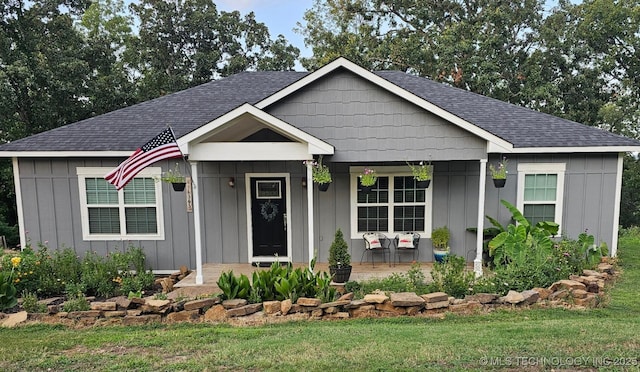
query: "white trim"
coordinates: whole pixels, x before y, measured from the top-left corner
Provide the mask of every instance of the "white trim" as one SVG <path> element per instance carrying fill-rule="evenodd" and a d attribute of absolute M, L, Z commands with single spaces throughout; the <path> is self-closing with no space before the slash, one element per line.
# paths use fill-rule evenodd
<path fill-rule="evenodd" d="M 311 265 L 315 255 L 314 238 L 315 240 L 314 233 L 314 194 L 312 166 L 313 159 L 308 159 L 306 166 L 307 170 L 306 174 L 307 194 L 307 199 L 308 237 L 309 270 L 313 270 L 312 265 Z"/>
<path fill-rule="evenodd" d="M 482 257 L 484 241 L 483 232 L 484 228 L 486 189 L 487 159 L 480 159 L 480 172 L 478 194 L 478 206 L 477 225 L 476 248 L 476 257 L 474 260 L 474 271 L 477 278 L 483 275 L 482 265 Z"/>
<path fill-rule="evenodd" d="M 287 254 L 285 258 L 288 262 L 292 262 L 292 241 L 291 204 L 291 190 L 290 173 L 245 173 L 245 186 L 247 227 L 248 255 L 248 263 L 259 262 L 274 262 L 276 261 L 283 262 L 283 256 L 274 257 L 256 256 L 253 255 L 252 213 L 251 209 L 252 205 L 251 184 L 251 178 L 285 178 L 285 184 L 286 196 L 285 201 L 287 206 L 286 211 L 286 221 L 287 227 L 286 231 L 287 239 Z"/>
<path fill-rule="evenodd" d="M 290 142 L 256 143 L 258 142 L 212 142 L 210 143 L 199 143 L 190 146 L 190 150 L 189 159 L 200 161 L 254 161 L 275 160 L 279 161 L 296 160 L 303 160 L 308 158 L 310 154 L 314 153 L 308 144 L 304 143 Z"/>
<path fill-rule="evenodd" d="M 204 283 L 203 276 L 202 241 L 203 239 L 201 231 L 201 218 L 200 195 L 200 188 L 196 188 L 194 193 L 192 194 L 193 200 L 194 235 L 196 259 L 196 276 L 195 280 L 197 285 L 201 285 Z M 194 185 L 198 183 L 198 163 L 194 161 L 190 161 L 191 167 L 191 173 L 192 181 Z"/>
<path fill-rule="evenodd" d="M 502 151 L 503 152 L 518 154 L 550 153 L 609 153 L 632 152 L 640 152 L 640 146 L 592 146 L 588 147 L 523 147 L 513 148 L 509 151 Z M 496 153 L 500 151 L 491 151 Z"/>
<path fill-rule="evenodd" d="M 555 207 L 555 215 L 554 220 L 560 227 L 559 232 L 562 231 L 562 224 L 564 193 L 564 182 L 566 167 L 566 163 L 519 163 L 517 169 L 518 173 L 517 200 L 517 208 L 524 214 L 524 199 L 525 177 L 528 174 L 556 174 L 557 176 L 556 194 Z M 551 200 L 539 203 L 542 204 L 552 204 Z M 537 204 L 534 202 L 528 202 L 525 204 Z"/>
<path fill-rule="evenodd" d="M 13 156 L 12 162 L 14 181 L 15 192 L 16 202 L 16 208 L 20 240 L 20 246 L 21 250 L 25 248 L 27 243 L 26 231 L 25 227 L 24 212 L 22 200 L 21 183 L 20 179 L 18 158 Z"/>
<path fill-rule="evenodd" d="M 380 177 L 390 177 L 389 184 L 389 202 L 377 204 L 371 203 L 366 206 L 375 206 L 382 205 L 389 206 L 388 217 L 388 231 L 377 231 L 391 238 L 395 236 L 398 232 L 393 231 L 393 224 L 394 214 L 393 207 L 397 204 L 393 202 L 393 181 L 391 178 L 397 176 L 412 176 L 411 169 L 407 166 L 375 166 L 376 173 Z M 357 231 L 357 210 L 358 206 L 357 199 L 358 177 L 363 171 L 365 167 L 359 166 L 349 166 L 350 178 L 350 235 L 351 239 L 361 239 L 363 232 Z M 432 178 L 431 184 L 425 191 L 425 200 L 424 204 L 425 208 L 425 231 L 414 231 L 421 234 L 422 238 L 430 238 L 432 229 L 432 219 L 433 203 L 432 192 L 434 185 L 434 178 Z M 420 203 L 400 203 L 399 205 L 423 205 Z"/>
<path fill-rule="evenodd" d="M 191 154 L 192 148 L 197 146 L 206 138 L 222 130 L 228 125 L 233 125 L 233 121 L 245 115 L 250 115 L 273 130 L 285 136 L 293 139 L 308 146 L 309 155 L 319 154 L 328 155 L 334 154 L 334 147 L 328 143 L 313 136 L 271 115 L 252 105 L 246 103 L 238 107 L 178 139 L 178 143 L 183 153 L 188 154 L 193 158 Z M 229 160 L 227 159 L 219 159 L 212 155 L 198 160 Z M 303 160 L 308 158 L 308 156 L 301 159 Z M 194 154 L 199 153 L 193 150 Z M 197 155 L 204 157 L 204 154 Z"/>
<path fill-rule="evenodd" d="M 120 215 L 121 230 L 121 234 L 89 234 L 89 221 L 87 200 L 85 179 L 90 177 L 93 178 L 103 178 L 105 174 L 112 170 L 112 168 L 106 167 L 76 167 L 76 173 L 78 177 L 78 181 L 80 204 L 80 209 L 83 240 L 88 241 L 111 241 L 134 240 L 165 240 L 162 190 L 162 186 L 160 182 L 155 182 L 155 194 L 156 200 L 152 207 L 156 208 L 157 233 L 153 234 L 126 234 L 126 219 L 124 213 L 124 190 L 118 191 L 118 204 L 113 206 L 118 207 Z M 162 170 L 160 167 L 148 167 L 139 172 L 135 178 L 140 178 L 144 177 L 149 178 L 160 177 Z"/>
<path fill-rule="evenodd" d="M 620 153 L 618 157 L 616 179 L 616 183 L 614 201 L 614 208 L 612 236 L 610 255 L 612 258 L 617 256 L 619 225 L 620 212 L 621 198 L 622 178 L 623 172 L 623 164 L 624 154 Z"/>

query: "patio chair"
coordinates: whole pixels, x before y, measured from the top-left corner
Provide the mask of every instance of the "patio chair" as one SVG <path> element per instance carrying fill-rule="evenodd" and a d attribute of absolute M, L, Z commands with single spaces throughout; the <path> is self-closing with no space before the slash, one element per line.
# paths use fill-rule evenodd
<path fill-rule="evenodd" d="M 363 234 L 363 238 L 365 249 L 362 254 L 360 263 L 361 265 L 365 254 L 370 253 L 371 259 L 374 268 L 375 266 L 375 253 L 382 253 L 384 262 L 386 262 L 386 255 L 389 255 L 389 266 L 391 266 L 390 258 L 390 240 L 382 233 L 373 232 Z"/>
<path fill-rule="evenodd" d="M 413 232 L 409 232 L 402 234 L 397 234 L 394 239 L 394 266 L 397 258 L 397 262 L 400 263 L 400 258 L 397 253 L 405 252 L 411 252 L 413 256 L 413 261 L 417 261 L 419 257 L 419 246 L 420 234 Z"/>

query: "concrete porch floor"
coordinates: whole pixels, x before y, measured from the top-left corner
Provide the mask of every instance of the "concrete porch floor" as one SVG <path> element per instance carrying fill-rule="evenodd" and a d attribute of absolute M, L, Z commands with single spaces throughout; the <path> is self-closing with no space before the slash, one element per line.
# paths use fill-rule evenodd
<path fill-rule="evenodd" d="M 204 283 L 198 286 L 195 281 L 196 275 L 195 269 L 186 277 L 182 280 L 174 285 L 175 288 L 196 291 L 196 287 L 201 287 L 202 293 L 218 290 L 216 283 L 221 273 L 231 271 L 236 275 L 245 274 L 251 279 L 252 273 L 257 270 L 268 270 L 270 267 L 257 267 L 247 263 L 243 264 L 222 264 L 208 263 L 203 265 L 203 277 Z M 383 278 L 395 273 L 406 273 L 411 267 L 411 263 L 405 262 L 389 266 L 390 263 L 376 262 L 374 267 L 370 261 L 369 262 L 357 263 L 352 263 L 352 272 L 349 280 L 360 281 L 375 278 Z M 430 275 L 432 266 L 431 262 L 420 263 L 421 269 L 429 281 Z M 318 263 L 315 268 L 315 272 L 325 271 L 329 272 L 327 263 Z M 294 267 L 307 267 L 308 263 L 293 263 Z"/>

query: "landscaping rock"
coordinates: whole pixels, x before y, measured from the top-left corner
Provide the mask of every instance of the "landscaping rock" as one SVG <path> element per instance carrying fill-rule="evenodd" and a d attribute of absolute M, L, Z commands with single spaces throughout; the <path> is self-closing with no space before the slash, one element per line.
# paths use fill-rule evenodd
<path fill-rule="evenodd" d="M 577 289 L 577 290 L 570 291 L 574 299 L 583 299 L 587 297 L 588 292 L 584 290 Z"/>
<path fill-rule="evenodd" d="M 424 306 L 425 300 L 419 296 L 414 292 L 401 292 L 399 293 L 392 293 L 390 296 L 390 300 L 392 305 L 398 307 Z"/>
<path fill-rule="evenodd" d="M 378 317 L 378 314 L 376 310 L 374 305 L 365 305 L 354 309 L 350 310 L 351 317 L 356 318 L 361 318 Z"/>
<path fill-rule="evenodd" d="M 103 312 L 103 316 L 106 318 L 110 318 L 123 317 L 127 315 L 127 311 L 125 310 L 117 310 L 113 311 L 105 311 Z"/>
<path fill-rule="evenodd" d="M 552 292 L 549 289 L 545 288 L 541 288 L 537 287 L 539 288 L 533 288 L 532 290 L 537 292 L 540 300 L 544 300 L 548 299 Z"/>
<path fill-rule="evenodd" d="M 244 316 L 252 314 L 261 310 L 262 308 L 262 303 L 259 303 L 255 304 L 251 304 L 240 307 L 230 308 L 232 309 L 227 309 L 226 314 L 227 317 L 233 317 Z"/>
<path fill-rule="evenodd" d="M 564 279 L 566 280 L 561 280 L 554 283 L 549 287 L 550 292 L 555 292 L 560 290 L 563 289 L 573 290 L 577 289 L 586 290 L 586 286 L 584 284 L 574 280 Z"/>
<path fill-rule="evenodd" d="M 537 291 L 533 290 L 526 290 L 521 293 L 524 299 L 523 302 L 524 304 L 529 305 L 536 303 L 540 297 L 539 293 Z"/>
<path fill-rule="evenodd" d="M 549 300 L 554 301 L 566 299 L 570 294 L 570 290 L 566 289 L 563 289 L 552 293 L 549 297 Z"/>
<path fill-rule="evenodd" d="M 323 303 L 318 306 L 319 308 L 323 309 L 331 307 L 341 307 L 349 304 L 352 302 L 349 300 L 340 300 L 332 302 L 324 303 Z"/>
<path fill-rule="evenodd" d="M 322 304 L 321 300 L 317 298 L 311 298 L 299 297 L 296 303 L 301 306 L 308 307 L 317 307 Z"/>
<path fill-rule="evenodd" d="M 437 309 L 448 308 L 449 307 L 449 303 L 448 299 L 444 301 L 434 302 L 429 302 L 425 303 L 425 309 L 430 310 Z"/>
<path fill-rule="evenodd" d="M 368 303 L 382 303 L 388 300 L 389 298 L 384 294 L 368 294 L 364 296 L 364 301 Z"/>
<path fill-rule="evenodd" d="M 346 300 L 350 301 L 353 300 L 354 296 L 353 292 L 351 292 L 349 293 L 343 294 L 343 295 L 339 297 L 337 301 L 342 301 Z"/>
<path fill-rule="evenodd" d="M 150 315 L 132 316 L 125 316 L 122 320 L 122 324 L 127 326 L 130 325 L 141 325 L 153 323 L 161 322 L 161 315 L 157 314 L 148 314 Z"/>
<path fill-rule="evenodd" d="M 314 318 L 321 318 L 323 315 L 325 310 L 317 308 L 311 312 L 311 316 Z"/>
<path fill-rule="evenodd" d="M 248 301 L 244 299 L 235 299 L 231 300 L 226 300 L 222 302 L 222 306 L 223 305 L 225 309 L 229 309 L 236 308 L 244 306 L 248 303 Z"/>
<path fill-rule="evenodd" d="M 263 302 L 263 310 L 266 314 L 270 315 L 278 313 L 282 312 L 281 311 L 281 302 L 279 301 L 267 301 Z"/>
<path fill-rule="evenodd" d="M 606 273 L 611 275 L 614 274 L 614 266 L 608 263 L 605 263 L 603 262 L 599 264 L 598 263 L 597 270 L 602 273 Z"/>
<path fill-rule="evenodd" d="M 598 301 L 597 296 L 593 293 L 587 293 L 585 297 L 583 298 L 575 298 L 574 301 L 576 305 L 587 307 L 594 307 L 597 305 Z"/>
<path fill-rule="evenodd" d="M 142 310 L 138 309 L 133 309 L 131 310 L 127 310 L 127 316 L 140 316 L 142 314 Z"/>
<path fill-rule="evenodd" d="M 195 300 L 184 303 L 183 307 L 185 311 L 198 310 L 202 309 L 206 307 L 210 307 L 217 303 L 217 299 L 211 298 L 204 298 L 206 299 Z"/>
<path fill-rule="evenodd" d="M 226 310 L 223 305 L 215 305 L 210 308 L 210 309 L 206 311 L 204 315 L 204 319 L 207 321 L 221 321 L 227 318 L 226 311 Z"/>
<path fill-rule="evenodd" d="M 10 314 L 1 320 L 0 321 L 0 326 L 7 328 L 13 328 L 20 324 L 21 324 L 27 321 L 28 317 L 28 315 L 26 311 L 21 311 L 21 312 Z"/>
<path fill-rule="evenodd" d="M 338 313 L 330 314 L 326 315 L 325 318 L 330 319 L 346 319 L 350 318 L 350 316 L 349 312 L 336 312 Z"/>
<path fill-rule="evenodd" d="M 504 303 L 514 304 L 518 304 L 524 302 L 525 298 L 522 294 L 516 291 L 510 290 L 502 299 Z"/>
<path fill-rule="evenodd" d="M 376 310 L 382 311 L 393 315 L 402 315 L 406 314 L 406 308 L 404 307 L 397 307 L 393 305 L 390 301 L 386 301 L 386 302 L 380 304 L 376 304 L 374 305 Z"/>
<path fill-rule="evenodd" d="M 200 309 L 185 310 L 185 311 L 171 313 L 167 315 L 166 320 L 168 322 L 177 322 L 192 321 L 197 320 L 200 316 Z"/>
<path fill-rule="evenodd" d="M 338 307 L 332 306 L 324 308 L 320 307 L 318 308 L 324 310 L 324 313 L 327 314 L 334 314 L 338 312 Z"/>
<path fill-rule="evenodd" d="M 111 311 L 115 311 L 117 306 L 116 302 L 91 302 L 90 307 L 93 310 Z"/>
<path fill-rule="evenodd" d="M 465 296 L 465 300 L 470 301 L 476 301 L 482 304 L 486 304 L 491 303 L 497 299 L 498 295 L 497 294 L 483 293 L 480 293 L 472 295 L 467 295 Z"/>
<path fill-rule="evenodd" d="M 445 301 L 449 301 L 449 297 L 446 293 L 442 292 L 434 292 L 436 293 L 432 293 L 421 295 L 421 296 L 425 301 L 427 303 L 435 303 Z"/>
<path fill-rule="evenodd" d="M 284 315 L 288 314 L 292 308 L 293 305 L 291 300 L 290 299 L 286 299 L 281 302 L 281 313 Z"/>
<path fill-rule="evenodd" d="M 102 315 L 101 311 L 97 310 L 90 310 L 86 311 L 77 311 L 69 312 L 67 315 L 68 318 L 78 319 L 79 318 L 97 318 L 101 316 Z"/>
<path fill-rule="evenodd" d="M 116 303 L 118 311 L 119 310 L 126 310 L 130 307 L 131 303 L 131 300 L 123 296 L 119 296 L 110 300 Z"/>
<path fill-rule="evenodd" d="M 362 299 L 358 300 L 354 300 L 352 301 L 348 304 L 343 307 L 346 309 L 350 309 L 357 308 L 364 305 L 367 305 L 368 303 Z"/>

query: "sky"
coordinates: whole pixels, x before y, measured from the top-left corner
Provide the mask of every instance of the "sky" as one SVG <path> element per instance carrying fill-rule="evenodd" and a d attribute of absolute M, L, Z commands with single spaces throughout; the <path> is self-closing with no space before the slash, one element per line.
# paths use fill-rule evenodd
<path fill-rule="evenodd" d="M 255 15 L 256 20 L 265 24 L 268 28 L 272 41 L 280 34 L 284 35 L 288 42 L 301 50 L 301 57 L 311 57 L 311 51 L 304 46 L 303 36 L 293 31 L 297 22 L 302 23 L 304 12 L 312 7 L 314 0 L 213 0 L 219 11 L 230 11 L 237 10 L 243 15 L 253 11 Z"/>

